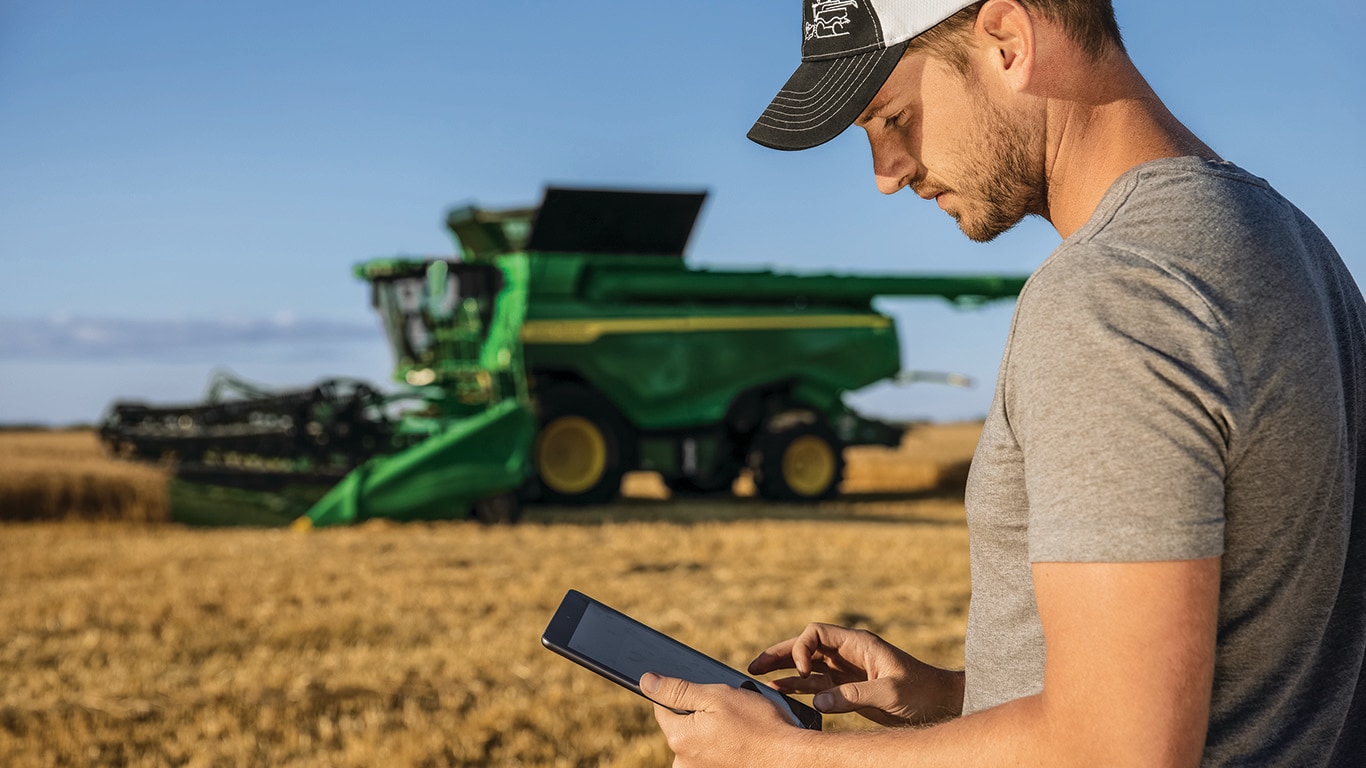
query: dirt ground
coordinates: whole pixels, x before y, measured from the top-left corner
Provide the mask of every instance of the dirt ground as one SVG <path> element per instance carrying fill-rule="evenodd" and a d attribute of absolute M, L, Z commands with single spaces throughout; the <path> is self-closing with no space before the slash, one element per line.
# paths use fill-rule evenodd
<path fill-rule="evenodd" d="M 106 503 L 101 514 L 56 514 L 35 522 L 18 504 L 80 504 L 102 496 L 102 477 L 125 477 L 123 465 L 107 466 L 88 434 L 3 434 L 0 443 L 0 550 L 0 766 L 667 766 L 672 760 L 644 701 L 540 647 L 539 636 L 565 589 L 582 590 L 736 666 L 815 619 L 865 627 L 937 664 L 960 665 L 969 586 L 961 485 L 979 424 L 928 425 L 911 431 L 900 449 L 851 449 L 843 499 L 814 506 L 767 504 L 747 496 L 721 501 L 669 500 L 655 476 L 631 475 L 620 503 L 584 510 L 533 508 L 519 526 L 491 527 L 468 522 L 401 524 L 381 522 L 302 534 L 280 529 L 195 529 L 156 521 L 156 481 L 137 475 L 126 519 Z M 829 728 L 866 728 L 855 715 L 826 718 Z"/>

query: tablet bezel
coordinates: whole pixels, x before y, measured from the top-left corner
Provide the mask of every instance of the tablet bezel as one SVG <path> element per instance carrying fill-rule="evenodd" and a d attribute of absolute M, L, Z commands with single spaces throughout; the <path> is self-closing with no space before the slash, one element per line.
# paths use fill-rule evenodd
<path fill-rule="evenodd" d="M 632 679 L 600 660 L 589 657 L 571 647 L 572 638 L 590 604 L 628 621 L 668 644 L 734 673 L 739 679 L 751 682 L 758 686 L 765 684 L 694 648 L 630 616 L 572 588 L 565 595 L 542 635 L 542 643 L 546 648 L 579 664 L 649 700 L 639 687 L 639 681 Z M 802 727 L 817 730 L 822 727 L 820 712 L 801 702 L 784 694 L 780 694 Z M 675 710 L 682 714 L 688 712 Z"/>

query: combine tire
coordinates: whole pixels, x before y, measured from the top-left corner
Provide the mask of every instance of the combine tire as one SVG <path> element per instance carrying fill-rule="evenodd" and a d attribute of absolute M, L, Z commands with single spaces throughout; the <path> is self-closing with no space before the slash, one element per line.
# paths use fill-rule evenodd
<path fill-rule="evenodd" d="M 763 430 L 756 436 L 751 450 L 750 461 L 758 494 L 765 499 L 787 501 L 814 501 L 831 498 L 837 494 L 844 470 L 843 445 L 829 427 L 822 420 L 816 419 Z"/>
<path fill-rule="evenodd" d="M 583 505 L 609 502 L 619 495 L 623 476 L 632 463 L 630 428 L 614 409 L 585 386 L 563 385 L 550 390 L 539 397 L 540 425 L 533 451 L 534 468 L 539 481 L 541 501 L 554 504 Z"/>

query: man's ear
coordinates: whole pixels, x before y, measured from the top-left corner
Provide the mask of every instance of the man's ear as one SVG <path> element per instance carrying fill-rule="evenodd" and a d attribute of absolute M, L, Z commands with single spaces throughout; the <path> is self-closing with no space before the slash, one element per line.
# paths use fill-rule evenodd
<path fill-rule="evenodd" d="M 974 31 L 982 50 L 989 55 L 988 71 L 996 75 L 1006 87 L 1015 92 L 1023 92 L 1031 82 L 1035 60 L 1035 29 L 1034 20 L 1026 9 L 1016 0 L 988 0 L 979 13 Z"/>

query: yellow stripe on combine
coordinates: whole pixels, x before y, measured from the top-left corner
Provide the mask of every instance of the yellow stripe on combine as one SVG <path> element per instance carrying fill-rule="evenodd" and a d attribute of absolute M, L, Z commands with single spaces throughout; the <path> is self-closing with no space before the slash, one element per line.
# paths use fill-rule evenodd
<path fill-rule="evenodd" d="M 725 331 L 803 329 L 888 328 L 892 323 L 890 318 L 876 314 L 798 316 L 634 318 L 581 320 L 542 320 L 524 322 L 520 338 L 525 343 L 560 344 L 583 344 L 592 343 L 604 335 L 648 333 L 683 333 Z"/>

